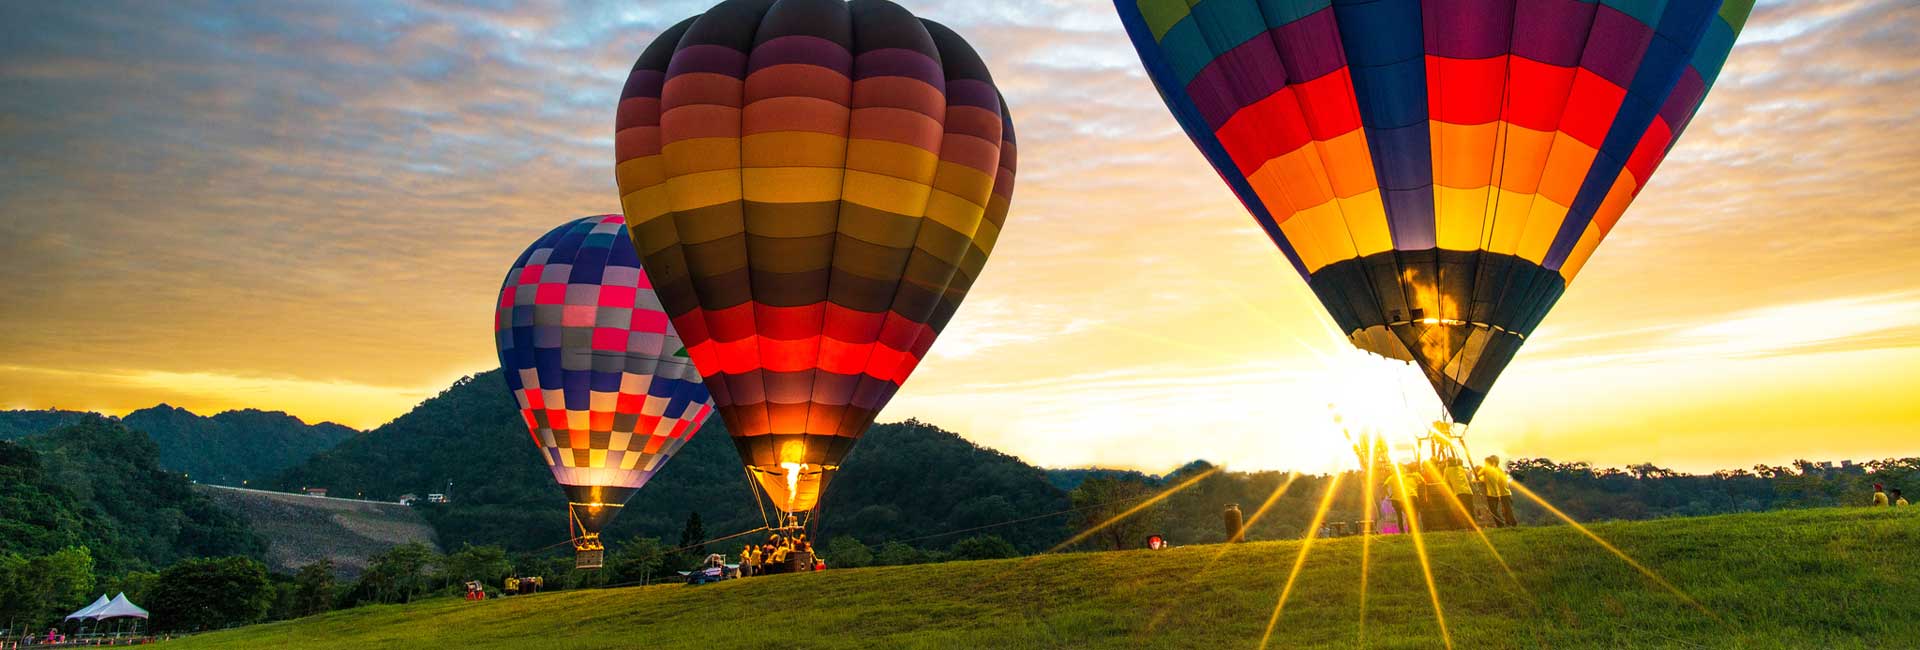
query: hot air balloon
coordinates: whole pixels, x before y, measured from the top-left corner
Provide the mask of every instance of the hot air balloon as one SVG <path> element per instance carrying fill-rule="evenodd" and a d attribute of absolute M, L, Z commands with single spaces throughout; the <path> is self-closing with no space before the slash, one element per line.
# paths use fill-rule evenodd
<path fill-rule="evenodd" d="M 600 215 L 573 220 L 545 234 L 523 252 L 508 271 L 496 305 L 495 334 L 503 375 L 543 460 L 566 493 L 578 567 L 599 567 L 603 551 L 598 534 L 631 497 L 694 435 L 713 410 L 708 393 L 664 311 L 630 243 L 621 215 Z"/>
<path fill-rule="evenodd" d="M 1646 182 L 1697 111 L 1754 3 L 1750 0 L 1372 0 L 1115 0 L 1124 25 L 1146 69 L 1175 118 L 1359 349 L 1417 365 L 1430 381 L 1453 422 L 1469 423 L 1495 381 Z"/>
<path fill-rule="evenodd" d="M 1011 120 L 984 63 L 961 36 L 883 0 L 728 0 L 663 32 L 637 59 L 623 91 L 616 122 L 616 175 L 634 244 L 676 328 L 682 333 L 747 468 L 773 505 L 789 514 L 811 511 L 842 460 L 923 357 L 977 278 L 1001 232 L 1013 187 L 1015 152 Z"/>

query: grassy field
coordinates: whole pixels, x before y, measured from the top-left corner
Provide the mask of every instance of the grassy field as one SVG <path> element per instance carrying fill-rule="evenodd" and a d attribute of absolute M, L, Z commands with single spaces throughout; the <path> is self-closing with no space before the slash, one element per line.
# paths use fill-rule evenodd
<path fill-rule="evenodd" d="M 279 647 L 302 648 L 722 648 L 1257 648 L 1301 543 L 1269 542 L 1150 551 L 1048 555 L 1025 559 L 847 570 L 756 578 L 696 587 L 676 585 L 555 593 L 474 603 L 445 599 L 405 606 L 370 607 L 169 642 L 174 650 Z M 1432 533 L 1425 538 L 1452 645 L 1466 648 L 1916 648 L 1920 637 L 1920 510 L 1829 509 L 1595 525 L 1592 529 L 1699 602 L 1699 610 L 1567 526 L 1489 531 L 1490 540 L 1514 570 L 1511 579 L 1473 533 Z M 1272 635 L 1271 648 L 1433 648 L 1444 647 L 1411 538 L 1375 537 L 1362 626 L 1361 538 L 1318 540 Z"/>

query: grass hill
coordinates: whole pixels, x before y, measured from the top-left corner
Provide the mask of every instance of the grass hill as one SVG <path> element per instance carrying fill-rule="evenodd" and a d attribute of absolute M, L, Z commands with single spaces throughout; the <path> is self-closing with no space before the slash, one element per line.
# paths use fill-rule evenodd
<path fill-rule="evenodd" d="M 515 551 L 541 548 L 567 539 L 563 495 L 540 459 L 497 370 L 463 379 L 380 428 L 360 434 L 282 474 L 268 485 L 288 491 L 309 485 L 377 499 L 443 491 L 451 481 L 452 504 L 420 507 L 446 548 L 493 543 Z M 823 529 L 833 534 L 852 534 L 871 544 L 964 529 L 983 524 L 1067 509 L 1067 495 L 1049 483 L 1046 473 L 1011 456 L 977 446 L 953 433 L 911 421 L 874 426 L 851 454 L 826 495 Z M 715 536 L 755 528 L 762 523 L 734 447 L 716 416 L 643 489 L 604 533 L 610 541 L 640 535 L 676 540 L 690 512 L 700 512 L 707 532 Z M 1005 531 L 1008 541 L 1026 550 L 1044 549 L 1065 536 L 1064 520 Z M 942 546 L 958 539 L 923 541 L 922 546 Z"/>
<path fill-rule="evenodd" d="M 158 465 L 166 470 L 188 474 L 195 482 L 238 485 L 245 481 L 269 478 L 356 434 L 356 430 L 329 421 L 311 425 L 285 412 L 248 409 L 224 412 L 206 417 L 164 403 L 119 417 L 118 422 L 151 438 L 158 450 Z M 56 410 L 0 410 L 0 441 L 42 434 L 99 415 L 94 413 Z"/>
<path fill-rule="evenodd" d="M 673 585 L 554 593 L 473 603 L 447 598 L 400 606 L 370 607 L 192 637 L 168 645 L 179 650 L 273 647 L 365 650 L 437 647 L 598 649 L 642 646 L 669 648 L 1133 648 L 1256 647 L 1300 546 L 1299 541 L 1182 547 L 1169 550 L 1048 555 L 1025 559 L 845 570 L 749 579 L 699 587 Z M 1593 530 L 1692 596 L 1710 615 L 1694 609 L 1569 527 L 1549 526 L 1490 531 L 1489 538 L 1515 572 L 1510 580 L 1473 533 L 1435 533 L 1425 539 L 1454 648 L 1909 648 L 1920 635 L 1920 591 L 1920 510 L 1846 508 L 1611 523 Z M 1272 634 L 1271 648 L 1442 648 L 1412 538 L 1375 537 L 1362 627 L 1361 538 L 1319 539 Z"/>
<path fill-rule="evenodd" d="M 370 557 L 398 545 L 414 541 L 435 547 L 434 529 L 416 512 L 400 504 L 320 497 L 218 486 L 200 485 L 195 487 L 200 494 L 244 517 L 253 530 L 268 542 L 263 558 L 271 570 L 292 575 L 305 565 L 329 558 L 339 575 L 351 577 L 363 573 Z"/>

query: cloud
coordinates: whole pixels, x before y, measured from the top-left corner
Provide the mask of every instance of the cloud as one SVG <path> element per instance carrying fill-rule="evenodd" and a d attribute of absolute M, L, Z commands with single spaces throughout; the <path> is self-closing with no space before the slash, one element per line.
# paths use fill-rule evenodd
<path fill-rule="evenodd" d="M 531 240 L 565 219 L 618 210 L 611 170 L 612 105 L 634 56 L 661 30 L 709 2 L 352 2 L 301 4 L 201 0 L 196 2 L 0 3 L 0 274 L 10 290 L 0 317 L 0 354 L 20 370 L 0 370 L 0 390 L 45 406 L 101 399 L 132 408 L 165 394 L 174 404 L 311 393 L 298 414 L 335 413 L 362 425 L 397 415 L 430 385 L 492 365 L 489 307 L 508 262 Z M 1099 460 L 1165 470 L 1185 448 L 1255 462 L 1296 463 L 1328 449 L 1325 375 L 1348 351 L 1311 295 L 1170 118 L 1106 3 L 1063 0 L 925 2 L 909 7 L 969 35 L 1009 100 L 1021 141 L 1020 181 L 1004 237 L 968 301 L 884 418 L 922 417 L 1046 464 Z M 1920 214 L 1920 29 L 1908 0 L 1763 1 L 1698 118 L 1482 409 L 1488 429 L 1540 427 L 1543 454 L 1601 434 L 1594 424 L 1554 422 L 1530 403 L 1555 404 L 1543 391 L 1605 395 L 1639 372 L 1673 371 L 1661 355 L 1708 361 L 1878 372 L 1911 345 Z M 1728 376 L 1657 399 L 1714 404 L 1779 377 Z M 1399 408 L 1404 390 L 1381 389 L 1377 409 Z M 1687 428 L 1694 414 L 1647 422 L 1647 427 Z M 1920 417 L 1889 410 L 1888 421 L 1920 426 Z"/>

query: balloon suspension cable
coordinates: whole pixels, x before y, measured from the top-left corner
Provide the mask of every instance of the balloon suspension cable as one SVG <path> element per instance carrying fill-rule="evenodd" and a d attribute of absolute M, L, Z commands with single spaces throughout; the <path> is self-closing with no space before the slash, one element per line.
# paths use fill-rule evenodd
<path fill-rule="evenodd" d="M 768 519 L 764 504 L 761 499 L 762 487 L 757 480 L 753 477 L 752 472 L 746 465 L 742 465 L 743 475 L 746 481 L 762 520 L 762 530 L 772 528 L 772 522 Z M 769 494 L 768 501 L 772 500 Z"/>

